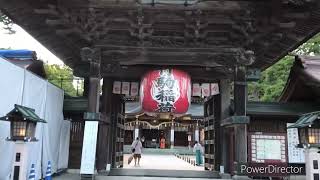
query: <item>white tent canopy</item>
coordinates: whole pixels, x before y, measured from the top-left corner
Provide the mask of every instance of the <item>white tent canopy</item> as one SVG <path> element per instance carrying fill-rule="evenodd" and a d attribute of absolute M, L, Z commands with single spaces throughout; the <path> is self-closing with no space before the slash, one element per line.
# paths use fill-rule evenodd
<path fill-rule="evenodd" d="M 36 179 L 40 179 L 41 173 L 44 177 L 48 161 L 50 160 L 52 165 L 52 173 L 55 173 L 59 169 L 67 168 L 69 151 L 70 122 L 63 120 L 63 103 L 64 95 L 62 90 L 28 71 L 13 64 L 0 57 L 0 82 L 1 86 L 0 91 L 0 117 L 5 116 L 8 112 L 14 108 L 14 103 L 35 109 L 36 114 L 42 119 L 45 119 L 48 123 L 37 123 L 36 134 L 37 142 L 32 142 L 28 143 L 30 151 L 29 156 L 29 166 L 27 172 L 30 172 L 31 164 L 35 164 L 36 170 Z M 0 173 L 0 180 L 9 180 L 11 175 L 12 166 L 14 155 L 14 142 L 9 142 L 5 140 L 9 135 L 10 129 L 9 122 L 0 121 L 0 160 L 1 164 Z M 42 174 L 40 170 L 42 166 Z"/>

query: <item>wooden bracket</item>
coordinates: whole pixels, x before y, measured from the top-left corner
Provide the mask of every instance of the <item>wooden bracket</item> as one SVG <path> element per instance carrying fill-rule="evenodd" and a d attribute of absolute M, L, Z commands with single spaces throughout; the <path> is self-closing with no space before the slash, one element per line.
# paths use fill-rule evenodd
<path fill-rule="evenodd" d="M 248 116 L 233 116 L 229 117 L 221 121 L 220 126 L 234 126 L 240 124 L 249 124 L 250 122 L 250 117 Z"/>

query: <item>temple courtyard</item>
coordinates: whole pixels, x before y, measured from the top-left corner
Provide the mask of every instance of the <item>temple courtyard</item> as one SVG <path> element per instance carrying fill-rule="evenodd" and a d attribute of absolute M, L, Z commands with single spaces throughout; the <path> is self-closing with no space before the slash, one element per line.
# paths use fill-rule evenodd
<path fill-rule="evenodd" d="M 204 166 L 195 166 L 181 159 L 180 159 L 173 155 L 164 155 L 150 154 L 142 155 L 140 166 L 134 166 L 134 159 L 128 166 L 128 159 L 130 156 L 129 154 L 125 154 L 124 157 L 124 168 L 133 169 L 155 169 L 176 170 L 193 170 L 200 171 L 204 170 Z M 195 159 L 195 157 L 190 155 L 190 159 Z"/>

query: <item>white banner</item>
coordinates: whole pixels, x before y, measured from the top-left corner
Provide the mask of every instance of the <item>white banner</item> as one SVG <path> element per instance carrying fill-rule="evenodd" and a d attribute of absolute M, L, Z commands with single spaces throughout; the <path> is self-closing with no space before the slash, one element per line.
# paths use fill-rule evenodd
<path fill-rule="evenodd" d="M 80 174 L 94 174 L 95 166 L 96 146 L 97 142 L 98 124 L 100 122 L 96 121 L 86 121 L 85 123 L 84 136 L 83 141 L 82 156 L 81 161 Z"/>
<path fill-rule="evenodd" d="M 219 87 L 218 83 L 211 83 L 210 86 L 211 95 L 215 95 L 219 94 Z"/>
<path fill-rule="evenodd" d="M 201 96 L 201 88 L 199 83 L 194 83 L 192 89 L 192 96 Z"/>
<path fill-rule="evenodd" d="M 133 96 L 138 96 L 139 88 L 139 83 L 137 82 L 131 82 L 131 86 L 130 95 Z"/>
<path fill-rule="evenodd" d="M 208 83 L 204 83 L 201 85 L 202 91 L 202 95 L 203 97 L 207 97 L 210 96 L 210 84 Z"/>
<path fill-rule="evenodd" d="M 195 141 L 198 141 L 199 143 L 199 130 L 197 128 L 195 131 Z"/>
<path fill-rule="evenodd" d="M 116 94 L 121 94 L 121 82 L 119 81 L 114 81 L 113 86 L 113 93 Z"/>
<path fill-rule="evenodd" d="M 296 148 L 296 145 L 299 144 L 299 140 L 298 129 L 294 128 L 289 128 L 291 129 L 287 129 L 288 153 L 288 157 L 289 163 L 305 163 L 305 157 L 304 152 L 302 148 Z M 291 123 L 287 123 L 287 127 L 293 124 Z"/>
<path fill-rule="evenodd" d="M 121 92 L 122 90 L 121 94 L 129 95 L 130 91 L 130 83 L 128 82 L 122 82 L 122 88 Z"/>
<path fill-rule="evenodd" d="M 171 129 L 170 133 L 171 132 L 170 138 L 170 142 L 174 142 L 174 129 Z"/>
<path fill-rule="evenodd" d="M 134 133 L 135 131 L 134 137 L 134 141 L 138 136 L 139 138 L 139 129 L 137 128 L 135 128 L 135 129 Z"/>

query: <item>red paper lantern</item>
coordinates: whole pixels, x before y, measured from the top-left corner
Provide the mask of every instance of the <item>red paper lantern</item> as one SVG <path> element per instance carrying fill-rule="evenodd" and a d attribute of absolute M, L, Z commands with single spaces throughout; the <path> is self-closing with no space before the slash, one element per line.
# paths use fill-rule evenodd
<path fill-rule="evenodd" d="M 151 71 L 145 74 L 141 82 L 140 91 L 140 98 L 143 110 L 146 112 L 155 112 L 166 113 L 170 112 L 178 114 L 182 114 L 188 111 L 191 100 L 191 81 L 190 76 L 186 73 L 182 71 L 174 69 L 165 69 L 163 70 L 157 70 Z"/>

